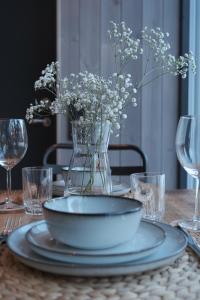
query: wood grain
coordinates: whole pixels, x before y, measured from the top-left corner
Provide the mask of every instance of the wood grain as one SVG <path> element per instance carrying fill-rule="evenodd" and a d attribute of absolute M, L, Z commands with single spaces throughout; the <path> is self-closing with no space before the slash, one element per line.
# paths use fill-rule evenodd
<path fill-rule="evenodd" d="M 164 221 L 168 222 L 169 223 L 180 218 L 187 217 L 185 218 L 190 218 L 193 216 L 194 210 L 194 191 L 190 190 L 173 190 L 171 191 L 167 191 L 165 196 L 166 210 Z M 23 217 L 22 218 L 22 223 L 28 223 L 37 220 L 43 219 L 43 216 L 33 216 L 27 215 L 24 213 L 18 213 L 14 214 L 18 217 L 19 216 Z M 3 213 L 5 214 L 0 214 L 0 231 L 7 217 L 8 217 L 9 213 L 7 214 Z M 14 195 L 17 201 L 20 202 L 22 201 L 22 195 L 21 191 L 16 191 L 15 190 Z M 1 192 L 0 195 L 0 200 L 4 197 L 5 193 Z"/>
<path fill-rule="evenodd" d="M 172 222 L 174 220 L 181 218 L 192 218 L 192 217 L 194 213 L 194 198 L 195 196 L 194 191 L 190 190 L 174 190 L 166 192 L 165 200 L 166 206 L 165 220 L 168 222 Z"/>

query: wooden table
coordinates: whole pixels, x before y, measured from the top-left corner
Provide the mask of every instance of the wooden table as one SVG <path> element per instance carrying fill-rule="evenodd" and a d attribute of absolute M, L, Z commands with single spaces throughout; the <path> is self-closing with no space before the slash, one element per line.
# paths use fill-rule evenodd
<path fill-rule="evenodd" d="M 21 299 L 30 300 L 43 300 L 45 299 L 52 300 L 130 300 L 135 299 L 140 300 L 145 300 L 149 299 L 156 300 L 192 300 L 200 299 L 200 273 L 199 258 L 192 252 L 187 250 L 181 258 L 171 265 L 159 269 L 132 275 L 101 278 L 76 278 L 54 275 L 42 272 L 36 270 L 25 266 L 9 253 L 8 249 L 5 246 L 0 252 L 0 299 L 9 300 Z M 170 222 L 181 217 L 192 217 L 194 210 L 194 192 L 186 190 L 174 190 L 166 193 L 166 210 L 165 221 Z M 28 223 L 34 220 L 43 218 L 41 217 L 31 217 L 23 213 L 13 214 L 23 216 L 23 223 Z M 7 214 L 0 214 L 0 226 L 4 223 Z M 19 202 L 21 196 L 20 191 L 17 195 Z"/>
<path fill-rule="evenodd" d="M 165 221 L 169 223 L 174 220 L 184 217 L 192 217 L 192 216 L 194 212 L 194 198 L 195 196 L 194 191 L 188 190 L 174 190 L 170 191 L 167 191 L 165 196 L 166 210 L 165 217 Z M 22 212 L 20 213 L 16 213 L 17 216 L 21 215 L 23 218 L 25 223 L 29 223 L 30 222 L 38 219 L 42 219 L 42 216 L 38 216 L 38 217 L 26 215 Z M 15 199 L 20 203 L 21 201 L 21 191 L 15 191 L 14 194 Z M 0 212 L 0 225 L 8 215 L 9 214 L 1 214 Z M 2 192 L 0 195 L 0 199 L 6 195 Z"/>
<path fill-rule="evenodd" d="M 195 195 L 194 191 L 190 190 L 173 190 L 171 191 L 167 191 L 166 194 L 165 198 L 166 206 L 165 220 L 168 222 L 172 222 L 174 220 L 182 218 L 192 218 L 194 211 Z"/>
<path fill-rule="evenodd" d="M 195 196 L 194 191 L 188 190 L 174 190 L 170 191 L 167 191 L 165 197 L 166 207 L 165 220 L 168 224 L 174 220 L 184 217 L 192 217 L 194 212 L 194 198 Z M 35 220 L 42 219 L 42 216 L 33 216 L 27 215 L 24 212 L 16 213 L 17 217 L 19 215 L 23 217 L 23 223 L 28 223 Z M 19 191 L 14 192 L 15 197 L 20 204 L 21 201 L 21 192 Z M 0 212 L 0 228 L 8 214 L 1 214 Z M 0 195 L 0 199 L 5 195 L 1 193 Z"/>

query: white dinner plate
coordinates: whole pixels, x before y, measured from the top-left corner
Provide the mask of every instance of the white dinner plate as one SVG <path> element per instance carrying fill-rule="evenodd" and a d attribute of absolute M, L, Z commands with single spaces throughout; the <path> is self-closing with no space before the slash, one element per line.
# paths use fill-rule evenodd
<path fill-rule="evenodd" d="M 101 250 L 86 250 L 74 248 L 60 243 L 53 239 L 49 233 L 47 225 L 45 221 L 44 222 L 34 225 L 28 231 L 26 235 L 27 240 L 31 249 L 40 255 L 52 259 L 70 263 L 87 264 L 99 265 L 104 264 L 114 264 L 136 260 L 152 254 L 156 249 L 160 245 L 164 242 L 165 236 L 165 232 L 160 226 L 146 221 L 142 221 L 136 235 L 132 240 L 128 242 L 112 248 Z"/>
<path fill-rule="evenodd" d="M 25 238 L 26 233 L 34 224 L 28 224 L 18 228 L 9 235 L 7 242 L 7 244 L 10 250 L 20 261 L 26 265 L 39 270 L 56 274 L 74 276 L 97 276 L 101 277 L 106 276 L 115 276 L 129 274 L 133 274 L 162 267 L 173 263 L 176 259 L 182 255 L 187 245 L 187 241 L 185 235 L 177 229 L 169 225 L 161 223 L 157 223 L 160 227 L 164 229 L 166 233 L 166 238 L 162 245 L 158 246 L 157 250 L 152 255 L 148 256 L 143 259 L 121 264 L 101 266 L 65 263 L 52 260 L 41 256 L 32 251 L 28 243 Z M 35 222 L 35 224 L 39 224 L 39 222 Z"/>
<path fill-rule="evenodd" d="M 121 196 L 129 192 L 130 191 L 130 187 L 129 186 L 125 184 L 117 183 L 114 182 L 112 189 L 112 191 L 111 195 L 117 196 Z M 58 180 L 53 182 L 52 191 L 53 191 L 53 195 L 58 196 L 63 196 L 64 194 L 64 180 Z"/>

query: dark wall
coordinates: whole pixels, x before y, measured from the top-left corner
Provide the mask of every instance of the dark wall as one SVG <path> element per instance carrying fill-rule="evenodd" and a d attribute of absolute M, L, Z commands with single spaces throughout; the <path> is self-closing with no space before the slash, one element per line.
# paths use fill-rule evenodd
<path fill-rule="evenodd" d="M 1 64 L 0 81 L 1 85 L 0 104 L 0 117 L 6 117 L 25 118 L 25 113 L 29 103 L 33 102 L 36 97 L 34 89 L 34 83 L 40 75 L 46 64 L 56 59 L 56 0 L 21 0 L 15 1 L 7 0 L 0 3 L 0 37 L 1 41 L 0 52 Z M 51 144 L 55 143 L 55 119 L 50 127 L 46 128 L 40 125 L 27 125 L 29 140 L 29 145 L 27 153 L 24 159 L 12 170 L 12 176 L 13 188 L 19 188 L 21 185 L 21 170 L 22 166 L 40 165 L 42 161 L 42 157 L 46 148 Z M 4 170 L 0 166 L 0 188 L 4 188 L 6 179 Z"/>

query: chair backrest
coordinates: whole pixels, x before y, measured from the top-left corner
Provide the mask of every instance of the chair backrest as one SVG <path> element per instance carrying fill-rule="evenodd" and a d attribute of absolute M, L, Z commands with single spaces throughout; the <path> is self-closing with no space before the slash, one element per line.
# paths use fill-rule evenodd
<path fill-rule="evenodd" d="M 111 166 L 112 175 L 115 176 L 126 176 L 131 174 L 134 173 L 146 172 L 147 164 L 147 159 L 145 154 L 144 153 L 138 146 L 130 144 L 110 144 L 108 147 L 109 152 L 112 151 L 131 151 L 135 152 L 139 155 L 141 163 L 139 165 L 123 166 Z M 50 155 L 55 151 L 59 149 L 65 149 L 72 150 L 73 148 L 73 144 L 71 143 L 59 143 L 51 146 L 47 149 L 44 155 L 43 160 L 43 164 L 44 166 L 48 166 L 53 168 L 53 174 L 57 174 L 62 173 L 62 168 L 66 166 L 67 165 L 63 165 L 53 164 L 48 162 L 49 158 Z"/>
<path fill-rule="evenodd" d="M 118 151 L 122 152 L 126 151 L 126 155 L 128 151 L 129 151 L 137 153 L 140 159 L 140 163 L 138 165 L 118 166 L 111 166 L 112 175 L 115 176 L 127 176 L 133 173 L 147 172 L 147 158 L 145 154 L 138 146 L 131 144 L 110 144 L 108 147 L 109 152 L 114 151 Z"/>
<path fill-rule="evenodd" d="M 62 168 L 67 166 L 65 165 L 59 165 L 55 163 L 49 163 L 49 158 L 51 154 L 57 150 L 67 149 L 68 150 L 72 150 L 73 148 L 73 144 L 71 143 L 57 143 L 59 144 L 54 144 L 49 147 L 46 151 L 43 158 L 43 165 L 48 167 L 52 167 L 53 171 L 53 174 L 56 175 L 62 173 Z"/>

